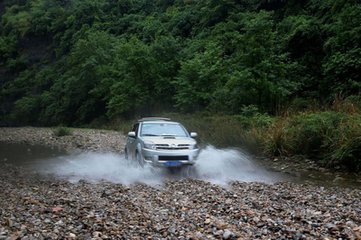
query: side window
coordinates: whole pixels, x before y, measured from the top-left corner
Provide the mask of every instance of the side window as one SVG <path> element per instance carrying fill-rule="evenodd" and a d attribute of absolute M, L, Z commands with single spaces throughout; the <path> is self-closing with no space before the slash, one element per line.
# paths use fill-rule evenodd
<path fill-rule="evenodd" d="M 132 132 L 133 130 L 136 134 L 137 137 L 138 135 L 138 133 L 139 123 L 138 123 L 134 125 L 132 129 Z"/>

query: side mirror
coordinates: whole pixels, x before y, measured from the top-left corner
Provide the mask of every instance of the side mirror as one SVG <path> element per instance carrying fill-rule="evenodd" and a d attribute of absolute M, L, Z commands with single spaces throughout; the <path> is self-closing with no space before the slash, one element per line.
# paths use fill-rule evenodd
<path fill-rule="evenodd" d="M 136 133 L 133 131 L 132 131 L 128 133 L 128 137 L 136 138 L 134 137 L 136 137 Z"/>
<path fill-rule="evenodd" d="M 192 138 L 195 138 L 199 135 L 195 132 L 191 132 L 190 135 Z"/>

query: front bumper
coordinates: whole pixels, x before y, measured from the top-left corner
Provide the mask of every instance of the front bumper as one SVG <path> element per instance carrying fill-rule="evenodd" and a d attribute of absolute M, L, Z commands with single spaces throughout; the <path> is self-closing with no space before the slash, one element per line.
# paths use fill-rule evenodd
<path fill-rule="evenodd" d="M 176 150 L 155 150 L 144 148 L 142 148 L 142 155 L 144 159 L 144 161 L 156 167 L 180 167 L 186 165 L 193 165 L 197 159 L 199 154 L 199 149 Z"/>

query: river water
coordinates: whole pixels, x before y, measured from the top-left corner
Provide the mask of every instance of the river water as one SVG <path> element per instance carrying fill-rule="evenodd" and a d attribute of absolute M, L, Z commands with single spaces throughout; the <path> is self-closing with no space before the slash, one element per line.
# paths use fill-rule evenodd
<path fill-rule="evenodd" d="M 347 174 L 334 176 L 333 174 L 308 171 L 285 173 L 273 170 L 263 166 L 260 161 L 246 153 L 238 149 L 219 149 L 209 146 L 202 150 L 196 165 L 194 171 L 190 172 L 176 171 L 178 172 L 171 172 L 165 169 L 153 169 L 149 167 L 141 168 L 138 167 L 130 161 L 126 160 L 123 155 L 111 153 L 94 153 L 88 152 L 77 154 L 68 154 L 58 149 L 54 149 L 42 146 L 37 146 L 22 144 L 12 144 L 0 143 L 0 165 L 9 164 L 16 166 L 29 173 L 38 173 L 42 175 L 49 175 L 75 182 L 82 180 L 93 182 L 106 181 L 124 184 L 142 183 L 149 184 L 160 184 L 166 180 L 171 179 L 181 179 L 187 177 L 204 180 L 216 184 L 225 185 L 232 181 L 274 183 L 284 181 L 315 184 L 325 186 L 360 187 L 361 183 L 359 176 Z"/>

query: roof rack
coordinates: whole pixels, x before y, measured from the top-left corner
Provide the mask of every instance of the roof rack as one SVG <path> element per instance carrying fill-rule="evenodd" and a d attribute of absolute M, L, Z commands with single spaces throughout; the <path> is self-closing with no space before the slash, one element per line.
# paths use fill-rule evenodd
<path fill-rule="evenodd" d="M 156 117 L 146 117 L 139 119 L 138 122 L 149 121 L 168 121 L 172 120 L 170 118 Z"/>

